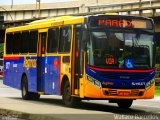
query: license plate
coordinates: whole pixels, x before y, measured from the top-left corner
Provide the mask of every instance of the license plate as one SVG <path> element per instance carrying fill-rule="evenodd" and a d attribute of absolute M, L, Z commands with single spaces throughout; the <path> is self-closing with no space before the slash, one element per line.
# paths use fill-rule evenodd
<path fill-rule="evenodd" d="M 130 96 L 131 92 L 129 91 L 118 91 L 118 95 L 121 96 Z"/>

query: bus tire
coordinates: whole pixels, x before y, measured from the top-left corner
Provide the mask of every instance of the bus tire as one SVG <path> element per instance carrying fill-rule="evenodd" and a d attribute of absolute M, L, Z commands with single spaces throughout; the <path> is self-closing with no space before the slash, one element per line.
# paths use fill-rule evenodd
<path fill-rule="evenodd" d="M 80 98 L 78 98 L 71 96 L 71 88 L 69 82 L 70 81 L 66 81 L 64 84 L 62 96 L 63 103 L 68 107 L 76 107 L 78 104 L 79 106 L 80 100 L 81 102 Z"/>
<path fill-rule="evenodd" d="M 24 100 L 28 100 L 32 98 L 32 93 L 30 92 L 28 92 L 28 81 L 26 76 L 23 76 L 22 79 L 21 87 L 22 97 Z"/>
<path fill-rule="evenodd" d="M 118 102 L 117 103 L 120 108 L 122 108 L 126 109 L 130 107 L 131 107 L 131 106 L 133 102 L 133 100 L 118 100 Z"/>

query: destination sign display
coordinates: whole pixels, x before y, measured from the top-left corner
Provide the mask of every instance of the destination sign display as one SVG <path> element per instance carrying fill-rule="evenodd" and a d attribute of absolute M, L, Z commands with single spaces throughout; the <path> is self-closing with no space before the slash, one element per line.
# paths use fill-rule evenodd
<path fill-rule="evenodd" d="M 110 16 L 100 16 L 98 17 L 91 17 L 89 23 L 90 27 L 102 27 L 115 28 L 119 28 L 134 29 L 151 29 L 149 30 L 153 29 L 153 25 L 151 20 L 149 19 L 142 19 L 134 17 L 116 16 L 117 17 L 113 16 L 112 17 Z"/>
<path fill-rule="evenodd" d="M 98 26 L 102 26 L 115 27 L 130 28 L 146 28 L 146 22 L 141 20 L 132 20 L 134 21 L 126 20 L 117 20 L 105 19 L 107 20 L 103 19 L 99 19 L 98 22 Z"/>

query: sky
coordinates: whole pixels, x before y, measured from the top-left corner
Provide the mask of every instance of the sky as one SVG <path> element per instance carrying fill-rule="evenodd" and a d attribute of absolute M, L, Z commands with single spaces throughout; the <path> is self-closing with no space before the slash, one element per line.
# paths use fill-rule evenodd
<path fill-rule="evenodd" d="M 36 2 L 36 0 L 13 0 L 13 4 L 13 5 L 22 4 L 35 4 Z M 74 1 L 77 1 L 75 0 L 40 0 L 42 4 L 43 3 L 47 3 L 60 2 Z M 0 0 L 0 5 L 11 5 L 12 1 L 12 0 Z"/>

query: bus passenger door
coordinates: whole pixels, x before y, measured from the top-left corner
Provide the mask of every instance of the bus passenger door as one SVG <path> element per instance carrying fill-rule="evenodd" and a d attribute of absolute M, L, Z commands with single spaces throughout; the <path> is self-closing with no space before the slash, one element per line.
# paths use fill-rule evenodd
<path fill-rule="evenodd" d="M 80 87 L 79 89 L 80 83 L 80 79 L 82 76 L 83 70 L 82 72 L 83 60 L 80 58 L 82 58 L 81 53 L 81 48 L 82 48 L 81 44 L 82 36 L 82 32 L 81 25 L 76 25 L 74 29 L 74 40 L 73 45 L 72 56 L 72 60 L 75 62 L 72 62 L 72 67 L 73 71 L 72 72 L 72 93 L 79 96 L 80 94 Z"/>
<path fill-rule="evenodd" d="M 45 80 L 45 60 L 46 44 L 47 34 L 46 30 L 39 30 L 39 36 L 38 43 L 37 58 L 37 91 L 40 92 L 44 92 Z"/>

